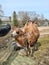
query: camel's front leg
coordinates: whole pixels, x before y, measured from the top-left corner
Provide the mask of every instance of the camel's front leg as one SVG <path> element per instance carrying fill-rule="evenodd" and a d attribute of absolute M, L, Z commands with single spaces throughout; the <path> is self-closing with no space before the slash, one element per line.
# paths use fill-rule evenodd
<path fill-rule="evenodd" d="M 25 47 L 27 56 L 30 55 L 31 52 L 29 43 L 28 42 L 27 40 L 26 43 L 26 49 Z"/>
<path fill-rule="evenodd" d="M 31 56 L 33 56 L 34 51 L 36 51 L 38 49 L 36 44 L 34 44 L 31 48 Z"/>
<path fill-rule="evenodd" d="M 31 52 L 30 55 L 30 56 L 34 56 L 33 55 L 35 48 L 36 47 L 30 47 Z"/>

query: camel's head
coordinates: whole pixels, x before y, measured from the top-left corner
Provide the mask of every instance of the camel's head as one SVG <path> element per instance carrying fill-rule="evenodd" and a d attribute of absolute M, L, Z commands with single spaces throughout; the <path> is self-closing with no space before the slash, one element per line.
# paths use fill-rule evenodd
<path fill-rule="evenodd" d="M 14 37 L 16 37 L 22 34 L 23 31 L 19 28 L 17 28 L 12 32 L 11 36 Z"/>

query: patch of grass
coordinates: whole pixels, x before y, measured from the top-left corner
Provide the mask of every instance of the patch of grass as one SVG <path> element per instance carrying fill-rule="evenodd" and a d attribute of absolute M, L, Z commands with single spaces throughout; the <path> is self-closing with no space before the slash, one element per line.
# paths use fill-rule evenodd
<path fill-rule="evenodd" d="M 48 47 L 49 49 L 49 37 L 42 37 L 44 38 L 39 38 L 39 39 L 38 41 L 41 45 L 38 50 L 38 52 L 37 50 L 34 54 L 35 56 L 40 58 L 42 56 L 43 57 L 44 53 L 46 53 Z"/>
<path fill-rule="evenodd" d="M 49 37 L 41 37 L 43 38 L 39 38 L 38 42 L 42 43 L 40 44 L 45 44 L 49 43 Z"/>

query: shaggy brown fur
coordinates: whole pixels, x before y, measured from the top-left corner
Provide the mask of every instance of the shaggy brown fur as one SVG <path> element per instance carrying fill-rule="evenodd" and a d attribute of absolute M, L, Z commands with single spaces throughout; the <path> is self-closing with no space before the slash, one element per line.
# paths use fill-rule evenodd
<path fill-rule="evenodd" d="M 31 22 L 27 22 L 24 27 L 24 32 L 26 33 L 28 41 L 30 44 L 31 45 L 32 45 L 36 42 L 37 42 L 38 39 L 40 34 L 38 28 L 37 24 Z"/>
<path fill-rule="evenodd" d="M 36 43 L 38 39 L 40 34 L 38 28 L 37 24 L 31 22 L 27 22 L 23 28 L 23 30 L 19 29 L 21 28 L 16 28 L 16 30 L 15 30 L 17 34 L 18 35 L 14 36 L 15 39 L 21 46 L 26 47 L 27 47 L 29 51 L 29 45 L 31 47 L 32 46 Z M 30 51 L 29 52 L 30 54 Z"/>

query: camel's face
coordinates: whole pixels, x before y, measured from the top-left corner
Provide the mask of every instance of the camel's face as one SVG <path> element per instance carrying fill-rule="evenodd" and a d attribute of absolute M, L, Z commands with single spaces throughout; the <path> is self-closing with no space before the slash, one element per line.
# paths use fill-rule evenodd
<path fill-rule="evenodd" d="M 15 37 L 21 34 L 22 33 L 21 29 L 17 28 L 17 29 L 13 31 L 12 36 Z"/>
<path fill-rule="evenodd" d="M 11 35 L 13 36 L 11 37 L 14 37 L 18 35 L 19 34 L 19 30 L 17 29 L 13 31 Z"/>

